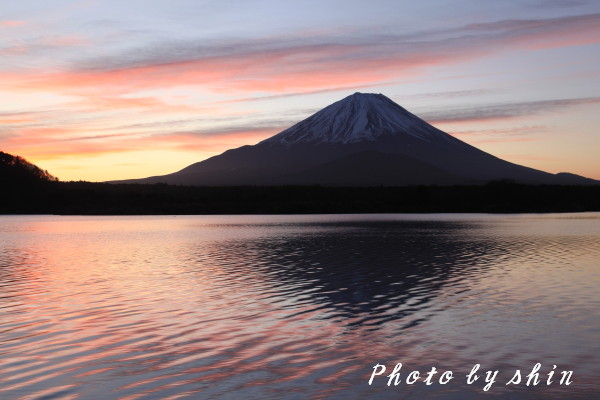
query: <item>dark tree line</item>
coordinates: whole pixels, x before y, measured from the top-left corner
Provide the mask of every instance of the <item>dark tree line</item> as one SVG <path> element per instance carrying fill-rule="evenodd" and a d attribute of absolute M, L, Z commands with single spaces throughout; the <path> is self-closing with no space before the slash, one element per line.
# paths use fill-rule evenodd
<path fill-rule="evenodd" d="M 60 182 L 48 173 L 20 158 L 0 152 L 0 213 L 51 214 L 291 214 L 314 213 L 422 213 L 445 212 L 482 212 L 499 213 L 522 212 L 565 212 L 600 211 L 600 186 L 525 185 L 507 181 L 498 181 L 476 186 L 336 187 L 312 186 L 257 186 L 211 187 L 178 186 L 162 184 L 115 184 L 80 182 Z"/>
<path fill-rule="evenodd" d="M 497 182 L 481 186 L 345 187 L 295 186 L 261 187 L 248 186 L 232 187 L 197 187 L 185 186 L 126 184 L 115 185 L 99 183 L 47 181 L 8 196 L 4 196 L 0 202 L 0 212 L 7 213 L 94 214 L 291 214 L 314 213 L 421 213 L 444 212 L 484 212 L 499 213 L 522 212 L 565 212 L 600 211 L 600 186 L 539 186 Z"/>

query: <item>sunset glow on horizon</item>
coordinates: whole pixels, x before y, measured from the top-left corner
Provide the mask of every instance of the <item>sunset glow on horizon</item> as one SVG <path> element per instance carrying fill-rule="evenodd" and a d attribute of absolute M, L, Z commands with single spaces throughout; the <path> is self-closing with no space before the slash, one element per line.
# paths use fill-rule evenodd
<path fill-rule="evenodd" d="M 381 0 L 372 2 L 324 1 L 281 2 L 258 0 L 225 2 L 181 0 L 177 2 L 58 0 L 48 7 L 26 0 L 0 6 L 0 151 L 22 156 L 63 180 L 103 181 L 169 174 L 231 148 L 258 143 L 332 103 L 357 91 L 382 93 L 421 118 L 464 141 L 508 161 L 551 172 L 571 172 L 599 180 L 600 118 L 600 3 L 592 1 L 533 0 L 514 3 L 461 0 L 450 3 L 441 0 L 411 3 Z"/>

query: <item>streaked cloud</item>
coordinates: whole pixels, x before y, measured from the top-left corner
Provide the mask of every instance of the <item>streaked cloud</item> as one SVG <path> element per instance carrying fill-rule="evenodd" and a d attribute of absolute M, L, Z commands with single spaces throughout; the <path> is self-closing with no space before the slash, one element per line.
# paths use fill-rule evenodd
<path fill-rule="evenodd" d="M 570 46 L 600 42 L 600 13 L 538 20 L 511 20 L 467 25 L 451 30 L 424 32 L 415 37 L 410 35 L 352 34 L 334 38 L 315 35 L 297 35 L 292 37 L 245 40 L 199 44 L 195 41 L 167 42 L 125 53 L 80 62 L 66 71 L 54 73 L 39 72 L 24 76 L 13 76 L 13 89 L 50 90 L 79 94 L 99 92 L 117 95 L 141 90 L 192 85 L 200 85 L 214 91 L 284 93 L 373 84 L 391 80 L 404 79 L 423 73 L 425 69 L 464 62 L 502 49 L 520 47 L 528 49 Z"/>
<path fill-rule="evenodd" d="M 449 131 L 448 133 L 459 136 L 519 136 L 535 134 L 543 131 L 549 128 L 544 125 L 525 125 L 523 126 L 516 126 L 508 128 L 496 129 L 488 129 L 466 130 L 461 130 Z"/>
<path fill-rule="evenodd" d="M 553 112 L 580 105 L 600 103 L 600 97 L 592 97 L 590 98 L 566 99 L 547 100 L 515 103 L 498 104 L 467 106 L 456 108 L 447 108 L 443 110 L 432 112 L 426 112 L 420 115 L 422 118 L 433 124 L 481 121 L 491 120 L 506 119 L 527 116 L 534 114 Z"/>
<path fill-rule="evenodd" d="M 287 127 L 352 91 L 380 91 L 411 110 L 416 103 L 417 115 L 468 140 L 499 142 L 543 140 L 547 115 L 564 111 L 565 118 L 599 101 L 591 89 L 598 76 L 594 54 L 600 42 L 600 12 L 591 2 L 572 0 L 528 1 L 518 5 L 497 4 L 464 14 L 474 3 L 460 0 L 453 11 L 411 15 L 411 7 L 397 24 L 387 17 L 366 22 L 356 3 L 348 6 L 353 12 L 342 11 L 328 24 L 313 23 L 313 19 L 287 29 L 284 24 L 272 23 L 255 7 L 245 6 L 250 15 L 234 19 L 244 26 L 230 28 L 220 19 L 237 12 L 211 2 L 212 18 L 199 25 L 196 18 L 208 9 L 194 1 L 184 1 L 181 8 L 198 12 L 191 18 L 174 9 L 169 17 L 161 15 L 167 6 L 149 2 L 147 9 L 133 11 L 129 2 L 61 3 L 54 8 L 30 12 L 36 7 L 11 4 L 0 22 L 0 95 L 4 100 L 0 106 L 0 143 L 3 149 L 35 159 L 54 159 L 123 153 L 158 148 L 173 150 L 173 160 L 184 152 L 217 153 L 242 144 L 252 144 Z M 513 61 L 524 62 L 521 70 L 512 68 Z M 321 5 L 331 11 L 333 2 Z M 389 3 L 387 10 L 401 10 Z M 291 6 L 276 5 L 283 12 Z M 572 82 L 553 82 L 564 77 Z M 314 11 L 302 15 L 314 17 Z M 566 55 L 558 59 L 549 56 Z"/>

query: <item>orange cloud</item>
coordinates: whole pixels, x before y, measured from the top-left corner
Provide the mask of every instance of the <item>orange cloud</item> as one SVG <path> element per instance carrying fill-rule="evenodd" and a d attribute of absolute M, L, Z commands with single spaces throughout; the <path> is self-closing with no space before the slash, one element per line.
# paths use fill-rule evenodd
<path fill-rule="evenodd" d="M 5 138 L 3 145 L 3 150 L 16 154 L 23 154 L 29 157 L 40 160 L 49 160 L 67 157 L 94 156 L 110 153 L 155 149 L 168 149 L 191 151 L 219 151 L 227 148 L 240 146 L 253 141 L 257 142 L 270 136 L 281 130 L 279 127 L 267 128 L 230 129 L 225 131 L 179 132 L 161 134 L 131 133 L 93 134 L 103 130 L 86 126 L 68 127 L 24 127 L 16 130 L 16 134 Z"/>
<path fill-rule="evenodd" d="M 469 141 L 469 143 L 474 144 L 479 144 L 500 143 L 508 143 L 527 142 L 536 140 L 535 138 L 527 137 L 503 137 L 499 138 L 482 138 Z"/>
<path fill-rule="evenodd" d="M 45 160 L 50 160 L 68 157 L 77 157 L 85 155 L 99 155 L 109 153 L 134 151 L 140 149 L 142 146 L 136 146 L 130 141 L 110 141 L 105 140 L 91 141 L 66 141 L 53 138 L 55 140 L 36 137 L 19 138 L 8 140 L 3 146 L 9 153 L 18 154 L 22 154 L 32 159 Z M 68 130 L 69 133 L 73 131 Z"/>
<path fill-rule="evenodd" d="M 35 121 L 29 118 L 6 118 L 0 117 L 0 124 L 17 124 L 30 123 Z"/>
<path fill-rule="evenodd" d="M 16 154 L 33 154 L 39 157 L 41 154 L 59 154 L 68 153 L 69 144 L 64 145 L 64 138 L 79 133 L 79 130 L 71 127 L 22 127 L 22 128 L 11 130 L 11 134 L 3 139 L 3 148 Z"/>
<path fill-rule="evenodd" d="M 552 157 L 535 155 L 527 154 L 503 154 L 503 157 L 507 159 L 516 160 L 537 161 L 544 161 L 553 160 L 556 158 Z"/>
<path fill-rule="evenodd" d="M 139 92 L 193 85 L 218 93 L 250 93 L 245 96 L 266 94 L 265 98 L 370 86 L 416 77 L 433 67 L 438 68 L 514 48 L 534 49 L 596 43 L 600 40 L 600 14 L 532 21 L 506 21 L 461 27 L 449 32 L 431 32 L 411 37 L 389 35 L 340 38 L 320 37 L 262 40 L 212 45 L 200 48 L 195 44 L 184 43 L 175 52 L 166 46 L 93 60 L 66 69 L 62 66 L 18 71 L 6 69 L 0 73 L 0 81 L 5 92 L 47 93 L 80 97 L 78 101 L 64 100 L 55 112 L 0 115 L 0 123 L 11 125 L 2 129 L 7 150 L 13 149 L 14 153 L 47 158 L 129 151 L 159 147 L 188 150 L 193 149 L 217 151 L 266 138 L 286 126 L 274 126 L 240 129 L 238 121 L 221 130 L 192 132 L 196 122 L 168 114 L 189 113 L 223 114 L 223 109 L 175 104 Z M 598 98 L 588 99 L 573 99 L 479 107 L 448 111 L 424 118 L 436 124 L 494 123 L 583 103 L 596 103 Z M 59 52 L 72 47 L 89 45 L 84 39 L 76 36 L 51 36 L 34 43 L 22 43 L 0 50 L 4 55 L 21 57 L 25 53 L 33 53 L 37 45 Z M 511 137 L 509 132 L 480 132 L 482 141 L 523 141 L 531 138 Z M 20 26 L 19 21 L 2 21 L 1 26 Z M 257 97 L 247 97 L 228 102 L 252 101 Z M 460 134 L 476 135 L 463 130 Z M 156 118 L 147 121 L 148 114 Z"/>
<path fill-rule="evenodd" d="M 67 106 L 75 106 L 94 111 L 119 110 L 132 109 L 153 110 L 158 111 L 163 114 L 174 113 L 204 112 L 213 113 L 217 111 L 218 107 L 196 107 L 183 104 L 170 104 L 156 97 L 131 97 L 109 96 L 88 96 L 79 101 L 67 104 Z"/>

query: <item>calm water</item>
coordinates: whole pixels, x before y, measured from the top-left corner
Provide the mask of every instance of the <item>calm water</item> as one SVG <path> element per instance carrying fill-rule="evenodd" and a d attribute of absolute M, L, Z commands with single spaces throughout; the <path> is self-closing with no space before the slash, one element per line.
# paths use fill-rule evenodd
<path fill-rule="evenodd" d="M 600 399 L 600 213 L 541 215 L 425 215 L 261 216 L 96 217 L 0 216 L 0 399 L 467 399 L 478 398 L 543 399 Z M 466 376 L 474 364 L 482 364 L 478 376 L 489 370 L 499 370 L 496 381 L 486 393 L 483 378 L 468 386 Z M 420 371 L 422 379 L 433 365 L 439 372 L 430 386 L 420 380 L 410 386 L 404 381 L 411 370 Z M 403 362 L 400 385 L 388 387 L 386 377 L 397 362 Z M 538 361 L 541 365 L 539 386 L 525 386 L 526 376 Z M 387 366 L 386 372 L 367 384 L 376 363 Z M 559 385 L 561 371 L 573 371 L 571 386 Z M 524 374 L 522 384 L 506 386 L 517 368 Z M 452 370 L 454 379 L 442 386 L 438 381 L 442 372 Z M 546 385 L 547 373 L 556 365 L 554 383 Z"/>

